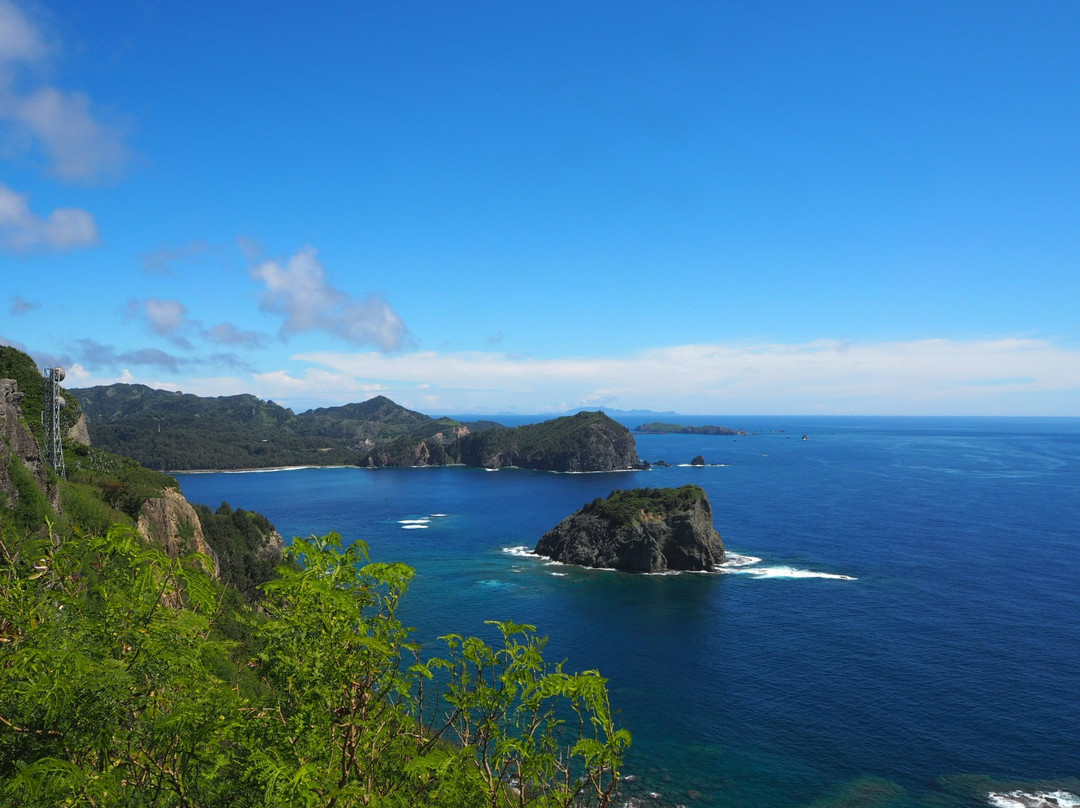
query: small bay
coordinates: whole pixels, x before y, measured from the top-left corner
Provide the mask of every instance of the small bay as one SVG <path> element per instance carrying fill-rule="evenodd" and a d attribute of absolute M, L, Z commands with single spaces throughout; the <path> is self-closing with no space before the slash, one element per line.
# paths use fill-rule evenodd
<path fill-rule="evenodd" d="M 263 511 L 286 537 L 339 532 L 346 541 L 367 541 L 373 560 L 402 560 L 418 570 L 402 614 L 425 647 L 438 648 L 437 636 L 450 632 L 484 634 L 487 619 L 527 622 L 551 638 L 546 655 L 573 670 L 598 669 L 608 678 L 614 708 L 635 739 L 627 764 L 628 792 L 639 805 L 795 806 L 810 805 L 986 805 L 990 790 L 1033 792 L 1080 787 L 1080 526 L 1080 418 L 711 417 L 679 418 L 685 424 L 717 424 L 758 433 L 737 437 L 675 434 L 637 436 L 640 457 L 673 465 L 640 472 L 564 474 L 457 467 L 371 470 L 340 468 L 176 475 L 191 501 Z M 704 487 L 733 563 L 718 573 L 645 576 L 554 565 L 528 554 L 545 531 L 583 504 L 616 488 L 679 486 L 690 482 Z M 689 467 L 697 454 L 710 465 Z"/>

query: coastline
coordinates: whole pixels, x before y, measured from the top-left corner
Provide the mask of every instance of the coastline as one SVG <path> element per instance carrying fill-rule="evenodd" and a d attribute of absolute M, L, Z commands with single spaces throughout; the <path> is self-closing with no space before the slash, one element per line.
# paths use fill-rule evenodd
<path fill-rule="evenodd" d="M 365 468 L 360 466 L 339 464 L 335 465 L 312 465 L 258 467 L 233 469 L 201 469 L 167 470 L 162 473 L 171 475 L 182 474 L 219 474 L 242 473 L 259 473 L 324 468 Z"/>

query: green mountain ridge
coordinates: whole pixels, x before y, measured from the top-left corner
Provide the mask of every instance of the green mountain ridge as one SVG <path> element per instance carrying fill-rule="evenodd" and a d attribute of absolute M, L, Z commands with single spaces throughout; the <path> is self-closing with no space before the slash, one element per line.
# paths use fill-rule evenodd
<path fill-rule="evenodd" d="M 147 467 L 163 470 L 232 469 L 306 465 L 357 465 L 371 467 L 462 464 L 495 468 L 510 466 L 557 471 L 597 471 L 642 467 L 630 431 L 602 413 L 587 412 L 512 429 L 490 421 L 465 422 L 450 418 L 433 418 L 398 405 L 383 395 L 362 402 L 315 409 L 299 414 L 277 404 L 248 394 L 212 398 L 154 389 L 141 385 L 113 385 L 71 390 L 81 402 L 94 444 L 110 451 L 131 456 Z"/>

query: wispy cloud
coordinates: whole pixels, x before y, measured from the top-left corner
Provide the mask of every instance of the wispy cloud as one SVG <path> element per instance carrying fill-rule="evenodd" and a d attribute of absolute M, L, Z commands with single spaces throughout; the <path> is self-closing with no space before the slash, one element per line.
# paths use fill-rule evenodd
<path fill-rule="evenodd" d="M 38 302 L 29 300 L 20 295 L 15 295 L 12 299 L 12 303 L 9 310 L 12 315 L 18 316 L 34 310 L 40 309 L 42 305 Z"/>
<path fill-rule="evenodd" d="M 383 351 L 399 350 L 407 340 L 408 333 L 402 320 L 387 302 L 378 296 L 357 298 L 331 285 L 313 247 L 307 246 L 296 252 L 285 262 L 269 260 L 258 262 L 250 270 L 251 277 L 266 286 L 260 297 L 261 310 L 285 317 L 279 333 L 283 338 L 311 331 L 324 331 L 352 344 L 371 344 Z"/>
<path fill-rule="evenodd" d="M 72 208 L 58 208 L 45 217 L 38 216 L 30 208 L 27 195 L 16 192 L 0 183 L 0 249 L 17 252 L 42 250 L 53 251 L 92 246 L 98 242 L 98 232 L 93 216 L 86 211 Z"/>
<path fill-rule="evenodd" d="M 49 61 L 52 51 L 39 31 L 14 4 L 7 0 L 0 0 L 0 121 L 6 122 L 4 146 L 10 151 L 35 152 L 43 157 L 50 173 L 65 181 L 93 181 L 117 176 L 129 159 L 125 127 L 98 110 L 87 95 L 36 82 L 41 68 Z"/>
<path fill-rule="evenodd" d="M 203 331 L 202 336 L 207 340 L 217 344 L 251 348 L 262 347 L 267 341 L 266 335 L 254 331 L 241 329 L 228 322 L 218 324 Z"/>
<path fill-rule="evenodd" d="M 221 257 L 221 251 L 209 243 L 200 240 L 196 240 L 177 247 L 164 245 L 154 250 L 145 252 L 140 255 L 142 271 L 148 274 L 174 275 L 176 265 L 185 261 Z"/>
<path fill-rule="evenodd" d="M 0 0 L 0 69 L 10 64 L 24 62 L 35 63 L 45 58 L 49 50 L 39 32 L 9 0 Z"/>
<path fill-rule="evenodd" d="M 94 370 L 101 369 L 112 369 L 129 366 L 149 367 L 163 369 L 173 372 L 179 372 L 186 364 L 185 360 L 154 348 L 146 348 L 129 351 L 118 351 L 112 346 L 103 344 L 92 339 L 81 339 L 76 341 L 77 347 L 77 361 L 83 367 Z"/>

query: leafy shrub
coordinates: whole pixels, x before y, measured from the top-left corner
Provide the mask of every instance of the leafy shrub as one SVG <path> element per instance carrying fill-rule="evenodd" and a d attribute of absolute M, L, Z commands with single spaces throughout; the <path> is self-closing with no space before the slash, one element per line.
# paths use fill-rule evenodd
<path fill-rule="evenodd" d="M 422 662 L 395 612 L 413 573 L 405 565 L 369 563 L 362 543 L 342 549 L 337 535 L 294 541 L 297 564 L 266 585 L 265 615 L 226 597 L 212 579 L 204 556 L 176 560 L 143 545 L 131 527 L 116 526 L 100 537 L 77 534 L 65 542 L 35 541 L 0 548 L 0 803 L 28 808 L 62 805 L 188 806 L 194 808 L 373 805 L 391 808 L 426 806 L 608 806 L 614 795 L 630 734 L 613 726 L 604 680 L 597 673 L 568 674 L 542 660 L 543 641 L 528 626 L 498 623 L 500 645 L 452 634 L 444 639 L 450 655 Z M 227 623 L 248 625 L 246 638 L 229 640 L 218 628 Z"/>

